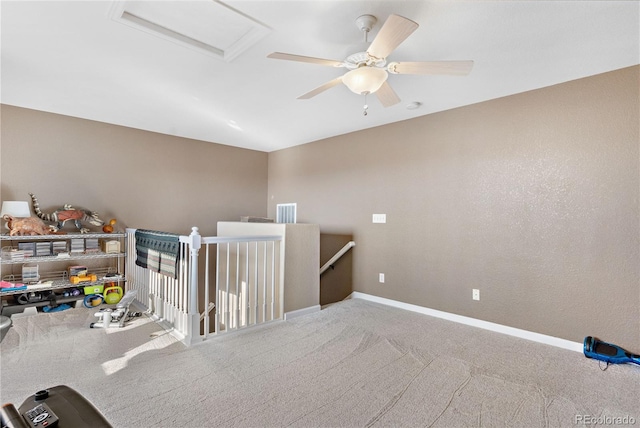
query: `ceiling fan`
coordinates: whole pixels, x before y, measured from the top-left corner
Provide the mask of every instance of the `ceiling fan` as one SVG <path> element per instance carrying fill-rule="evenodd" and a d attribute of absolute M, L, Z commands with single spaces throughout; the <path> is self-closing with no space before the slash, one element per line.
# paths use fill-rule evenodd
<path fill-rule="evenodd" d="M 399 103 L 400 99 L 387 81 L 388 73 L 397 74 L 432 75 L 444 74 L 449 75 L 467 75 L 473 67 L 473 61 L 433 61 L 411 62 L 387 62 L 386 58 L 406 39 L 420 26 L 416 22 L 401 16 L 392 14 L 385 22 L 367 50 L 350 55 L 343 61 L 332 60 L 277 52 L 269 54 L 268 58 L 302 62 L 349 69 L 350 71 L 298 97 L 298 99 L 309 99 L 343 82 L 354 93 L 364 95 L 375 93 L 382 105 L 388 107 Z M 356 24 L 365 35 L 365 42 L 369 32 L 377 21 L 377 17 L 370 15 L 362 15 L 356 19 Z M 367 115 L 367 107 L 365 98 L 364 114 Z"/>

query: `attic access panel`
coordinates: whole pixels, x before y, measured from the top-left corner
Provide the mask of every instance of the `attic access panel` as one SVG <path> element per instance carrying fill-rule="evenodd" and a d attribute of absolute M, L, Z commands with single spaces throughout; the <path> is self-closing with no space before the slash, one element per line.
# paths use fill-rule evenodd
<path fill-rule="evenodd" d="M 134 28 L 224 61 L 230 62 L 263 38 L 270 32 L 269 28 L 248 16 L 218 1 L 115 1 L 110 12 L 111 19 Z"/>

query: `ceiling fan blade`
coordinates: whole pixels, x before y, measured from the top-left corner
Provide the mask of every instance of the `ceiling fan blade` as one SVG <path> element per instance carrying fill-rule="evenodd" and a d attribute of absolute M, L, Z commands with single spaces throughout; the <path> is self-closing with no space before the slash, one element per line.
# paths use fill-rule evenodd
<path fill-rule="evenodd" d="M 342 76 L 339 77 L 328 82 L 298 97 L 297 99 L 308 99 L 313 97 L 341 83 L 342 83 Z"/>
<path fill-rule="evenodd" d="M 474 61 L 469 60 L 467 61 L 454 61 L 410 62 L 393 62 L 389 64 L 388 69 L 389 72 L 395 74 L 410 74 L 443 75 L 465 75 L 469 74 L 474 64 Z"/>
<path fill-rule="evenodd" d="M 340 61 L 304 56 L 284 53 L 278 52 L 273 52 L 267 56 L 268 58 L 285 60 L 303 62 L 327 66 L 340 67 L 344 67 L 344 63 Z"/>
<path fill-rule="evenodd" d="M 420 26 L 415 22 L 398 15 L 392 14 L 388 18 L 367 50 L 367 53 L 372 57 L 379 59 L 384 59 L 394 50 L 410 35 Z"/>
<path fill-rule="evenodd" d="M 401 101 L 397 94 L 391 87 L 387 81 L 385 81 L 378 91 L 375 92 L 376 96 L 384 107 L 389 107 L 398 103 Z"/>

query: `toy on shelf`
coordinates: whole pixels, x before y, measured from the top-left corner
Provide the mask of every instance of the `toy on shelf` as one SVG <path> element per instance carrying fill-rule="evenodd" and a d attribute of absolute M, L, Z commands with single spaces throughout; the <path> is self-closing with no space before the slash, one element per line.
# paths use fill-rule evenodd
<path fill-rule="evenodd" d="M 87 275 L 71 276 L 70 278 L 70 282 L 75 285 L 80 283 L 81 282 L 93 282 L 97 281 L 97 275 L 95 274 L 85 274 Z"/>
<path fill-rule="evenodd" d="M 45 235 L 54 233 L 54 231 L 51 227 L 46 225 L 43 221 L 35 217 L 18 218 L 7 214 L 2 217 L 7 222 L 7 226 L 10 231 L 9 236 L 24 236 Z"/>
<path fill-rule="evenodd" d="M 63 208 L 57 210 L 49 214 L 45 214 L 40 210 L 38 201 L 33 193 L 29 193 L 35 214 L 41 219 L 45 221 L 56 222 L 57 224 L 55 227 L 56 230 L 62 229 L 64 225 L 67 221 L 72 221 L 80 232 L 81 233 L 86 233 L 90 231 L 87 227 L 83 227 L 83 223 L 88 223 L 91 225 L 99 227 L 104 225 L 104 221 L 99 218 L 98 213 L 92 211 L 81 209 L 77 209 L 69 204 L 65 204 Z"/>
<path fill-rule="evenodd" d="M 117 220 L 115 219 L 111 219 L 108 224 L 104 225 L 102 229 L 104 233 L 113 233 L 115 224 L 117 223 Z"/>

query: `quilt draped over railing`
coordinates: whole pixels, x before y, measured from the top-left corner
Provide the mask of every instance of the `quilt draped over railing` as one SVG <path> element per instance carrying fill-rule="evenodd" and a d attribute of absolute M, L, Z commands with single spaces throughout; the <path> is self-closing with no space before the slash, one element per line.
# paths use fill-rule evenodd
<path fill-rule="evenodd" d="M 141 229 L 137 229 L 135 233 L 136 245 L 136 265 L 173 278 L 177 278 L 177 262 L 179 258 L 180 247 L 179 242 L 179 235 L 163 232 Z"/>

